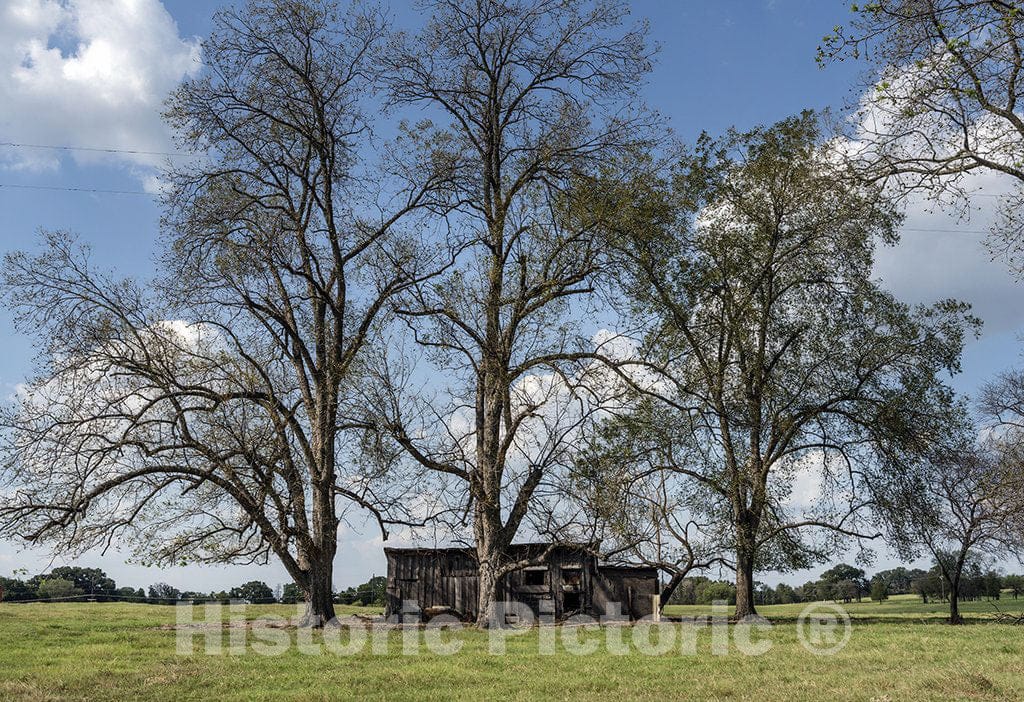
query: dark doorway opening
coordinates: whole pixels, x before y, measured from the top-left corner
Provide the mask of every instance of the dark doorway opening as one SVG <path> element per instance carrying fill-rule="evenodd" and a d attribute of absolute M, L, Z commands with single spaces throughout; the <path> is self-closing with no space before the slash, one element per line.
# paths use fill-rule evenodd
<path fill-rule="evenodd" d="M 565 613 L 581 610 L 581 596 L 579 592 L 565 592 L 563 595 L 563 606 Z"/>

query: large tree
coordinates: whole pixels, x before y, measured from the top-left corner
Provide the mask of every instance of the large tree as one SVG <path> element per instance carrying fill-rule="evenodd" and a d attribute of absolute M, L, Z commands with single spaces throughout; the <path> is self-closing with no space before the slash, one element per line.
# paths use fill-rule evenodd
<path fill-rule="evenodd" d="M 853 145 L 859 162 L 874 179 L 893 179 L 906 189 L 923 188 L 957 196 L 953 201 L 966 204 L 965 174 L 974 171 L 997 172 L 1011 177 L 1018 186 L 1003 200 L 1002 215 L 989 241 L 994 252 L 1006 258 L 1017 274 L 1024 274 L 1024 219 L 1020 215 L 1024 194 L 1024 117 L 1019 109 L 1024 87 L 1024 8 L 1017 0 L 882 0 L 852 5 L 852 18 L 823 39 L 819 60 L 865 59 L 871 67 L 861 87 Z"/>
<path fill-rule="evenodd" d="M 168 102 L 168 119 L 181 136 L 182 148 L 203 156 L 165 175 L 167 211 L 159 277 L 143 284 L 117 278 L 93 266 L 85 249 L 60 232 L 47 235 L 42 253 L 11 253 L 4 264 L 4 292 L 20 328 L 37 336 L 42 354 L 41 368 L 5 419 L 4 495 L 0 521 L 4 534 L 73 551 L 135 541 L 138 557 L 152 563 L 280 561 L 305 595 L 309 625 L 333 619 L 332 578 L 340 522 L 351 508 L 367 510 L 383 524 L 402 519 L 404 502 L 383 477 L 360 464 L 346 411 L 359 379 L 360 357 L 388 300 L 428 276 L 430 261 L 398 231 L 399 223 L 427 203 L 437 180 L 424 169 L 416 186 L 406 187 L 366 160 L 373 152 L 364 108 L 371 90 L 369 57 L 385 31 L 377 17 L 343 12 L 331 2 L 262 0 L 216 14 L 213 35 L 204 43 L 205 72 L 177 89 Z"/>
<path fill-rule="evenodd" d="M 808 112 L 770 127 L 702 141 L 678 166 L 671 181 L 652 180 L 598 190 L 595 209 L 620 213 L 615 227 L 626 292 L 643 338 L 635 359 L 620 367 L 643 412 L 629 415 L 631 441 L 616 443 L 621 470 L 647 472 L 653 465 L 672 474 L 676 501 L 696 522 L 728 524 L 727 543 L 736 572 L 738 618 L 754 614 L 754 570 L 803 566 L 830 553 L 837 539 L 875 535 L 866 521 L 876 488 L 912 465 L 911 459 L 944 431 L 953 397 L 941 377 L 957 370 L 967 319 L 964 305 L 951 301 L 914 311 L 878 286 L 871 273 L 876 244 L 893 241 L 900 218 L 878 188 L 852 179 L 840 159 L 831 158 L 815 115 Z"/>
<path fill-rule="evenodd" d="M 459 255 L 458 267 L 442 279 L 417 287 L 397 312 L 409 324 L 416 343 L 436 369 L 431 402 L 418 403 L 392 368 L 384 369 L 390 388 L 372 400 L 376 424 L 418 464 L 444 479 L 465 506 L 479 565 L 479 623 L 492 621 L 496 589 L 503 574 L 523 565 L 508 556 L 508 548 L 544 494 L 557 501 L 551 474 L 569 461 L 572 434 L 581 417 L 579 352 L 585 349 L 576 321 L 582 317 L 603 257 L 592 215 L 575 207 L 569 193 L 574 182 L 594 176 L 643 133 L 646 125 L 626 110 L 650 65 L 644 26 L 623 28 L 629 9 L 621 2 L 568 3 L 561 0 L 437 0 L 423 4 L 430 18 L 425 29 L 413 35 L 398 35 L 389 47 L 384 80 L 394 105 L 422 111 L 443 123 L 422 122 L 407 128 L 405 141 L 421 163 L 437 159 L 450 164 L 456 175 L 448 192 L 453 209 L 442 223 Z M 533 533 L 558 538 L 550 523 L 537 525 Z"/>

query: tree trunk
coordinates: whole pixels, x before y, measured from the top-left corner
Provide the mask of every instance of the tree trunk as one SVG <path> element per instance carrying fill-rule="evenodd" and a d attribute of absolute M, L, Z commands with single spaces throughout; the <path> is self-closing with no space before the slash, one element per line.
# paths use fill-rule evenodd
<path fill-rule="evenodd" d="M 333 582 L 332 563 L 328 561 L 323 563 L 314 562 L 308 573 L 307 585 L 303 589 L 306 609 L 303 617 L 299 625 L 304 627 L 321 628 L 336 618 L 333 599 Z"/>
<path fill-rule="evenodd" d="M 746 509 L 740 508 L 737 512 L 736 537 L 736 595 L 735 618 L 739 620 L 749 617 L 757 617 L 754 598 L 754 565 L 756 544 L 757 522 L 756 516 Z"/>
<path fill-rule="evenodd" d="M 949 623 L 952 625 L 958 625 L 963 624 L 963 619 L 959 612 L 958 604 L 959 596 L 960 579 L 958 575 L 950 584 L 950 612 Z"/>
<path fill-rule="evenodd" d="M 663 610 L 678 587 L 682 582 L 684 578 L 680 573 L 674 573 L 660 594 L 659 605 L 659 609 Z"/>
<path fill-rule="evenodd" d="M 955 563 L 953 572 L 949 573 L 946 569 L 942 569 L 948 579 L 950 586 L 949 598 L 950 604 L 950 612 L 949 623 L 952 625 L 958 625 L 963 624 L 963 619 L 959 612 L 959 603 L 961 579 L 968 553 L 966 545 L 961 550 Z"/>
<path fill-rule="evenodd" d="M 955 593 L 951 593 L 950 600 L 950 612 L 949 623 L 955 625 L 963 624 L 963 619 L 959 612 L 958 603 L 958 595 Z"/>
<path fill-rule="evenodd" d="M 306 585 L 303 589 L 306 605 L 306 609 L 301 625 L 320 629 L 336 618 L 333 599 L 333 565 L 337 549 L 337 535 L 338 521 L 335 515 L 333 488 L 333 470 L 330 481 L 318 480 L 313 483 L 311 521 L 312 542 L 301 560 L 305 570 Z M 324 455 L 323 460 L 326 465 L 333 465 L 333 455 Z M 332 450 L 329 446 L 326 451 Z"/>
<path fill-rule="evenodd" d="M 504 625 L 505 621 L 497 621 L 497 593 L 499 578 L 496 574 L 497 568 L 493 561 L 489 560 L 487 562 L 481 561 L 478 580 L 479 585 L 477 625 L 480 628 L 488 628 L 493 625 L 499 628 Z"/>
<path fill-rule="evenodd" d="M 735 619 L 741 619 L 758 616 L 754 601 L 754 586 L 753 569 L 754 563 L 753 554 L 741 547 L 737 550 L 736 571 L 736 594 Z"/>
<path fill-rule="evenodd" d="M 500 568 L 506 561 L 508 548 L 516 529 L 509 534 L 502 519 L 502 416 L 507 388 L 498 380 L 505 375 L 499 355 L 493 351 L 485 354 L 481 362 L 482 373 L 478 379 L 476 418 L 477 433 L 476 446 L 477 473 L 471 486 L 474 502 L 474 534 L 477 553 L 479 587 L 477 625 L 481 628 L 505 625 L 495 619 Z M 492 261 L 490 297 L 487 307 L 487 337 L 490 350 L 498 347 L 500 277 L 501 271 L 497 263 Z M 500 241 L 500 229 L 496 233 L 492 225 L 492 239 Z"/>

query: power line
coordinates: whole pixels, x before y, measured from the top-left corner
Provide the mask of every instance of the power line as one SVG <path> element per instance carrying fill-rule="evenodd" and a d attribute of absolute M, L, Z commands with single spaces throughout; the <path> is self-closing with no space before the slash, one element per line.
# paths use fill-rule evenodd
<path fill-rule="evenodd" d="M 7 142 L 0 142 L 0 146 L 19 148 L 25 148 L 55 150 L 64 151 L 80 151 L 120 154 L 167 156 L 188 158 L 197 156 L 200 154 L 177 152 L 152 151 L 137 149 L 121 149 L 109 147 L 89 147 L 58 145 L 35 144 Z"/>
<path fill-rule="evenodd" d="M 991 233 L 987 231 L 964 229 L 950 229 L 928 228 L 900 227 L 898 231 L 906 232 L 927 233 L 967 234 L 986 235 Z"/>
<path fill-rule="evenodd" d="M 134 195 L 148 196 L 151 197 L 155 194 L 142 191 L 137 191 L 106 189 L 56 186 L 32 185 L 25 185 L 0 183 L 0 188 L 34 190 L 75 192 L 99 194 Z"/>

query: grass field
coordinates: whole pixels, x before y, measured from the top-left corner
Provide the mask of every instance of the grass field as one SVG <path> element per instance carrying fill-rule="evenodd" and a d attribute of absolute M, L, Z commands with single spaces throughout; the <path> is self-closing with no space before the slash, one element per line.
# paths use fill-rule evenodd
<path fill-rule="evenodd" d="M 191 699 L 252 700 L 389 699 L 401 700 L 566 699 L 663 700 L 688 699 L 771 700 L 1024 700 L 1024 628 L 989 623 L 989 602 L 964 603 L 967 627 L 942 626 L 943 604 L 925 605 L 910 597 L 848 606 L 854 627 L 848 645 L 835 656 L 813 656 L 800 645 L 795 622 L 802 606 L 790 605 L 763 608 L 775 626 L 753 637 L 772 643 L 765 655 L 747 656 L 730 647 L 727 655 L 712 655 L 712 631 L 692 624 L 671 624 L 672 633 L 694 643 L 695 655 L 680 647 L 661 655 L 648 655 L 632 648 L 623 656 L 608 651 L 603 642 L 607 630 L 570 628 L 554 634 L 599 642 L 598 652 L 577 657 L 559 646 L 557 655 L 541 654 L 539 637 L 553 634 L 536 630 L 508 639 L 505 655 L 489 655 L 487 633 L 473 630 L 445 633 L 445 639 L 463 647 L 455 655 L 440 655 L 416 645 L 416 655 L 402 655 L 402 631 L 385 633 L 388 653 L 376 656 L 368 644 L 356 655 L 339 656 L 316 643 L 317 654 L 300 653 L 294 645 L 277 657 L 260 655 L 250 648 L 240 655 L 205 655 L 199 634 L 194 655 L 176 654 L 175 608 L 132 604 L 0 604 L 0 700 L 187 700 Z M 295 614 L 291 606 L 248 607 L 248 618 Z M 689 616 L 707 613 L 708 607 L 673 607 L 669 614 Z M 1024 601 L 1001 600 L 1002 609 L 1024 610 Z M 278 635 L 295 637 L 296 631 L 278 630 Z M 259 634 L 241 629 L 250 638 Z"/>
<path fill-rule="evenodd" d="M 919 597 L 910 595 L 897 595 L 881 603 L 866 600 L 842 604 L 844 608 L 855 622 L 895 622 L 941 623 L 948 617 L 949 603 L 940 601 L 923 604 Z M 1007 590 L 999 601 L 993 602 L 986 600 L 960 603 L 961 612 L 968 623 L 983 623 L 991 619 L 996 607 L 1005 612 L 1024 612 L 1024 598 L 1014 601 Z M 806 604 L 797 604 L 762 606 L 757 611 L 774 621 L 795 620 Z M 703 605 L 668 605 L 665 613 L 671 616 L 700 616 L 710 612 L 710 607 Z"/>

